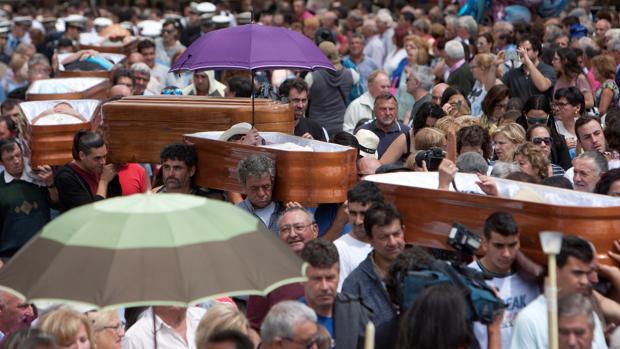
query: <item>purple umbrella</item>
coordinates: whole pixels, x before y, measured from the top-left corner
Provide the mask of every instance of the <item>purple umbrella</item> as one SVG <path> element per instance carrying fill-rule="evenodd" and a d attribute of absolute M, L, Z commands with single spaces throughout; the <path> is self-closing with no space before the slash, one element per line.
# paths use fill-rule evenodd
<path fill-rule="evenodd" d="M 193 71 L 207 69 L 246 69 L 251 70 L 289 68 L 311 70 L 318 68 L 335 69 L 316 44 L 298 32 L 283 28 L 253 24 L 240 26 L 212 31 L 199 38 L 189 46 L 172 67 L 170 71 L 175 72 L 186 70 Z"/>

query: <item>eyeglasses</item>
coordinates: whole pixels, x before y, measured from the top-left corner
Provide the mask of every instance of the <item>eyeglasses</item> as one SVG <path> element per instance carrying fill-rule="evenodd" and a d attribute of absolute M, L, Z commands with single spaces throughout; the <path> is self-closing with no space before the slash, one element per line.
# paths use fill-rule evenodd
<path fill-rule="evenodd" d="M 561 108 L 565 107 L 571 103 L 565 102 L 554 102 L 553 105 L 553 107 L 557 108 Z"/>
<path fill-rule="evenodd" d="M 126 327 L 126 322 L 124 321 L 120 321 L 117 325 L 113 326 L 106 326 L 102 327 L 102 330 L 113 329 L 116 333 L 124 332 Z"/>
<path fill-rule="evenodd" d="M 284 339 L 297 344 L 301 346 L 306 349 L 309 349 L 316 344 L 318 347 L 318 344 L 322 341 L 322 337 L 319 335 L 317 335 L 305 341 L 298 341 L 291 338 L 286 337 L 282 339 Z"/>
<path fill-rule="evenodd" d="M 527 123 L 531 125 L 542 124 L 547 124 L 548 118 L 548 116 L 539 118 L 532 117 L 528 117 L 526 116 Z"/>
<path fill-rule="evenodd" d="M 543 143 L 543 141 L 546 145 L 550 145 L 552 141 L 552 138 L 550 137 L 535 137 L 533 138 L 532 139 L 532 143 L 539 145 Z"/>
<path fill-rule="evenodd" d="M 309 224 L 296 223 L 298 224 L 288 225 L 284 225 L 279 228 L 280 235 L 281 234 L 288 234 L 292 231 L 291 230 L 295 231 L 295 233 L 300 233 L 304 231 L 307 227 L 311 226 L 315 223 L 313 222 Z"/>

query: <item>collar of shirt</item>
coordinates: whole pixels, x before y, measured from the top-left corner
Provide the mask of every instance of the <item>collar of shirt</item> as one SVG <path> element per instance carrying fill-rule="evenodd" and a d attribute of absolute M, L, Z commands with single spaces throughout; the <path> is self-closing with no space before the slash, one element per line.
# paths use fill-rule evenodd
<path fill-rule="evenodd" d="M 461 59 L 449 68 L 449 73 L 453 73 L 454 71 L 458 69 L 464 64 L 465 64 L 465 60 L 463 59 Z"/>
<path fill-rule="evenodd" d="M 16 178 L 8 173 L 8 171 L 4 170 L 4 179 L 7 184 L 13 181 L 14 180 L 20 180 L 34 184 L 32 179 L 26 174 L 27 170 L 25 166 L 20 178 Z"/>
<path fill-rule="evenodd" d="M 386 134 L 394 133 L 398 133 L 402 131 L 402 128 L 398 120 L 395 120 L 394 124 L 392 126 L 387 132 L 382 129 L 378 127 L 376 119 L 372 124 L 373 132 L 375 131 L 382 132 Z"/>

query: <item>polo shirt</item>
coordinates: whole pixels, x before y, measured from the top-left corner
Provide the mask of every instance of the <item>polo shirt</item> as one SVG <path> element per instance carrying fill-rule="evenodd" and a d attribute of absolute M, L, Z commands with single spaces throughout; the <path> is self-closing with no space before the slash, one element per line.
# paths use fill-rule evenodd
<path fill-rule="evenodd" d="M 511 69 L 505 73 L 502 79 L 503 83 L 509 88 L 511 97 L 517 97 L 521 99 L 524 104 L 530 96 L 541 94 L 545 94 L 547 97 L 552 98 L 553 87 L 556 83 L 557 79 L 555 71 L 552 67 L 540 61 L 537 68 L 543 75 L 551 81 L 552 86 L 546 91 L 539 91 L 534 84 L 529 73 L 527 74 L 523 66 Z"/>
<path fill-rule="evenodd" d="M 371 131 L 376 134 L 379 138 L 379 143 L 377 147 L 378 157 L 380 158 L 394 140 L 402 133 L 409 132 L 411 128 L 399 121 L 395 121 L 391 128 L 386 132 L 378 127 L 377 127 L 375 119 L 361 126 L 360 129 L 366 129 Z"/>

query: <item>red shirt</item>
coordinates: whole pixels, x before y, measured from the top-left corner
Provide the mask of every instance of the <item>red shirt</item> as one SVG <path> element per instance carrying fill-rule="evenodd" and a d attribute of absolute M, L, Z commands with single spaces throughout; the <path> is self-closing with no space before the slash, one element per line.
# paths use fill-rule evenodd
<path fill-rule="evenodd" d="M 72 169 L 82 177 L 88 185 L 92 196 L 94 197 L 96 194 L 98 186 L 99 178 L 101 176 L 93 174 L 82 169 L 74 162 L 72 162 L 68 164 Z"/>
<path fill-rule="evenodd" d="M 118 175 L 122 190 L 122 195 L 126 196 L 139 193 L 145 193 L 147 190 L 147 185 L 146 172 L 144 168 L 138 164 L 132 163 L 128 163 L 121 166 Z"/>

